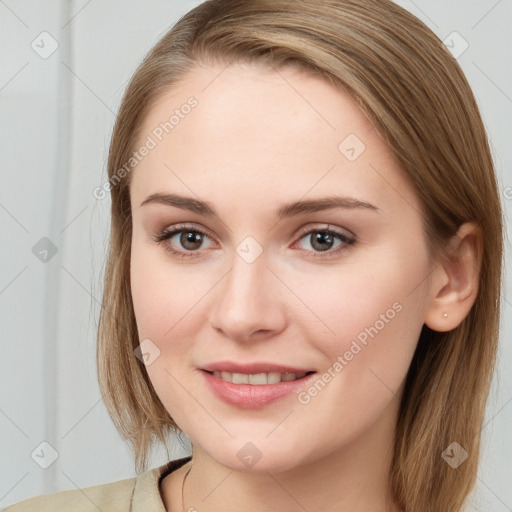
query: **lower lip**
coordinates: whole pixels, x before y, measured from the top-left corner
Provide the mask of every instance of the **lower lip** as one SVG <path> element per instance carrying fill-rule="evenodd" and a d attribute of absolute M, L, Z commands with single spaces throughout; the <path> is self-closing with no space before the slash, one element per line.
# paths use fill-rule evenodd
<path fill-rule="evenodd" d="M 222 380 L 203 370 L 200 370 L 210 388 L 217 397 L 229 404 L 240 408 L 249 409 L 261 408 L 294 392 L 298 393 L 302 387 L 312 379 L 316 374 L 314 373 L 293 381 L 286 381 L 274 384 L 259 385 L 241 384 L 235 384 Z"/>

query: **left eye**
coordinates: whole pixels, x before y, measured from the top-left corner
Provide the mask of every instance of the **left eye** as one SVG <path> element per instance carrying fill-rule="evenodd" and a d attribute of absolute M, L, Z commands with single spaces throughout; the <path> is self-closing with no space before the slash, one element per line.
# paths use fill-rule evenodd
<path fill-rule="evenodd" d="M 183 226 L 178 225 L 170 228 L 167 228 L 155 236 L 154 239 L 157 243 L 162 243 L 165 249 L 175 255 L 181 257 L 199 257 L 197 253 L 200 249 L 205 239 L 211 240 L 208 234 L 192 226 Z M 320 229 L 313 229 L 303 233 L 298 242 L 309 239 L 311 246 L 314 250 L 304 249 L 311 255 L 318 257 L 325 257 L 336 253 L 354 243 L 356 239 L 328 228 L 322 228 Z M 340 243 L 332 250 L 336 240 Z M 176 248 L 176 246 L 184 248 L 182 250 Z M 173 242 L 174 237 L 178 240 Z M 327 253 L 325 256 L 320 253 Z"/>
<path fill-rule="evenodd" d="M 302 236 L 300 240 L 304 239 L 309 240 L 310 244 L 314 249 L 314 252 L 326 252 L 333 248 L 336 239 L 340 243 L 336 246 L 336 250 L 341 246 L 347 246 L 353 243 L 354 239 L 331 229 L 315 229 L 309 231 Z M 338 251 L 334 250 L 333 253 Z"/>

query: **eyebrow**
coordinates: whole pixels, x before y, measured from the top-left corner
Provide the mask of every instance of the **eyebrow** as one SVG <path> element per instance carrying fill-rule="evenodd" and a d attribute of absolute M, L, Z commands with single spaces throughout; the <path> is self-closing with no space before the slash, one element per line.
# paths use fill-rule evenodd
<path fill-rule="evenodd" d="M 337 208 L 348 209 L 365 209 L 376 212 L 381 210 L 373 204 L 348 196 L 329 196 L 321 198 L 309 200 L 302 200 L 296 201 L 283 205 L 276 210 L 275 214 L 278 219 L 283 219 L 302 214 L 312 213 L 329 209 Z M 182 196 L 174 194 L 154 193 L 145 198 L 139 206 L 153 203 L 176 207 L 182 209 L 191 211 L 198 214 L 213 217 L 219 217 L 216 211 L 211 203 L 189 197 Z"/>

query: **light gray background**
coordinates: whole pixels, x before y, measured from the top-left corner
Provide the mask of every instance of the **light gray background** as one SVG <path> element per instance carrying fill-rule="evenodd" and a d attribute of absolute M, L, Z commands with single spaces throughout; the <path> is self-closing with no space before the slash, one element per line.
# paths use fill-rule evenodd
<path fill-rule="evenodd" d="M 102 403 L 96 379 L 95 346 L 108 230 L 110 199 L 95 200 L 91 191 L 104 181 L 109 138 L 123 90 L 140 60 L 174 22 L 200 1 L 184 0 L 148 1 L 94 0 L 82 1 L 0 0 L 0 307 L 1 317 L 0 392 L 0 508 L 34 495 L 94 485 L 135 476 L 131 454 L 118 435 Z M 512 4 L 510 0 L 437 1 L 431 0 L 405 0 L 397 2 L 420 18 L 443 40 L 456 30 L 470 46 L 458 58 L 476 94 L 491 141 L 507 220 L 506 252 L 510 255 L 510 216 L 512 205 L 512 37 L 511 32 Z M 484 448 L 477 486 L 470 510 L 501 512 L 512 511 L 512 371 L 512 352 L 510 275 L 505 274 L 502 329 L 498 368 L 489 402 L 483 436 Z M 30 455 L 45 441 L 55 447 L 59 458 L 47 469 L 42 469 Z M 48 237 L 59 250 L 47 263 L 40 261 L 31 250 L 42 237 Z M 31 47 L 32 41 L 40 53 L 51 49 L 46 30 L 60 45 L 52 55 L 44 59 Z M 153 454 L 152 467 L 166 462 L 167 454 L 162 449 Z M 186 453 L 177 442 L 170 447 L 172 459 Z"/>

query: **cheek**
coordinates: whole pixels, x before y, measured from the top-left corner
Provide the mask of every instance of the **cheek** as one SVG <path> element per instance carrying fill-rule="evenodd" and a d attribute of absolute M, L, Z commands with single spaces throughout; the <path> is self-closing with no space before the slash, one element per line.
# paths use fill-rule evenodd
<path fill-rule="evenodd" d="M 132 300 L 140 339 L 148 338 L 155 339 L 159 329 L 156 327 L 159 325 L 163 326 L 164 320 L 161 299 L 166 285 L 158 278 L 158 273 L 155 272 L 154 263 L 135 242 L 132 246 L 130 269 L 130 276 Z"/>
<path fill-rule="evenodd" d="M 189 366 L 190 339 L 195 337 L 195 329 L 197 325 L 198 291 L 197 286 L 192 286 L 184 273 L 171 270 L 163 249 L 154 250 L 137 244 L 137 238 L 134 237 L 135 242 L 132 247 L 130 273 L 132 299 L 140 342 L 149 338 L 156 348 L 149 344 L 150 350 L 157 357 L 146 367 L 146 371 L 155 391 L 165 408 L 179 427 L 185 426 L 190 396 L 174 378 L 184 367 Z M 189 384 L 186 389 L 192 393 L 196 393 L 194 386 Z"/>
<path fill-rule="evenodd" d="M 339 270 L 330 269 L 301 280 L 297 294 L 305 298 L 312 312 L 301 317 L 297 315 L 294 321 L 303 323 L 303 328 L 309 331 L 309 341 L 319 352 L 323 353 L 326 366 L 332 366 L 342 355 L 345 378 L 358 379 L 367 372 L 374 381 L 378 378 L 371 374 L 371 369 L 394 389 L 398 388 L 409 367 L 423 323 L 422 287 L 417 285 L 423 281 L 427 273 L 428 263 L 424 254 L 407 252 L 402 244 L 390 245 L 365 258 L 360 256 L 355 264 L 340 265 Z M 305 318 L 312 322 L 306 326 Z"/>
<path fill-rule="evenodd" d="M 304 407 L 303 411 L 316 418 L 329 417 L 332 426 L 327 429 L 334 436 L 339 432 L 345 432 L 347 436 L 357 435 L 361 429 L 373 424 L 388 407 L 398 407 L 403 383 L 408 371 L 422 326 L 421 308 L 417 308 L 420 290 L 411 293 L 415 280 L 423 271 L 421 259 L 405 262 L 390 250 L 379 259 L 361 266 L 355 265 L 340 270 L 339 274 L 331 271 L 331 280 L 321 280 L 326 286 L 318 287 L 318 279 L 303 282 L 300 293 L 308 292 L 307 297 L 309 305 L 322 322 L 316 320 L 307 327 L 302 323 L 303 329 L 307 330 L 310 349 L 323 354 L 324 365 L 317 381 L 300 395 L 299 400 Z"/>
<path fill-rule="evenodd" d="M 190 274 L 186 272 L 180 272 L 176 265 L 172 268 L 164 249 L 160 247 L 147 247 L 134 236 L 134 242 L 132 246 L 130 272 L 132 299 L 140 338 L 150 338 L 160 345 L 166 337 L 173 336 L 175 331 L 191 311 L 198 298 L 197 283 L 190 283 Z"/>
<path fill-rule="evenodd" d="M 181 264 L 171 261 L 164 248 L 141 244 L 136 237 L 132 247 L 130 273 L 132 298 L 138 333 L 140 341 L 148 339 L 157 346 L 159 357 L 146 368 L 148 375 L 161 399 L 169 410 L 176 411 L 176 404 L 187 403 L 187 395 L 182 393 L 182 387 L 170 376 L 180 374 L 189 376 L 191 371 L 195 369 L 194 349 L 197 351 L 198 340 L 205 339 L 204 330 L 207 326 L 208 313 L 212 305 L 212 292 L 219 278 L 218 272 L 208 271 L 198 265 Z"/>

